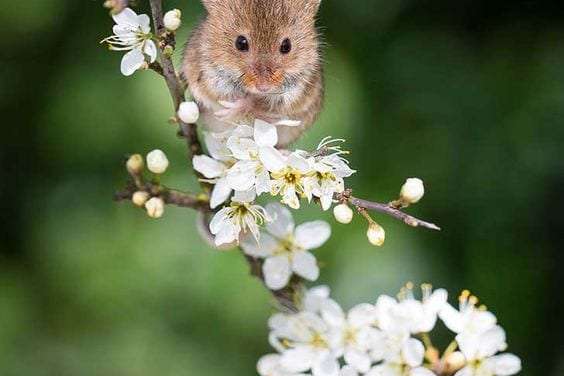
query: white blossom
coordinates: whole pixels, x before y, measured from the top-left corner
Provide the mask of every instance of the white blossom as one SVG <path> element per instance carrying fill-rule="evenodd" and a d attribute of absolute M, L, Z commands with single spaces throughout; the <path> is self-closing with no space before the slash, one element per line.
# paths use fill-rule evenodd
<path fill-rule="evenodd" d="M 149 217 L 156 219 L 158 219 L 162 217 L 164 213 L 164 202 L 161 198 L 157 197 L 153 197 L 145 203 L 145 208 Z"/>
<path fill-rule="evenodd" d="M 117 51 L 128 51 L 123 57 L 121 63 L 121 71 L 123 75 L 129 76 L 145 65 L 146 61 L 145 55 L 147 55 L 150 63 L 155 62 L 157 55 L 157 49 L 156 45 L 151 39 L 152 37 L 149 18 L 146 14 L 137 15 L 131 8 L 125 8 L 119 13 L 112 16 L 116 24 L 113 28 L 113 35 L 103 40 L 102 43 L 108 43 L 110 49 Z"/>
<path fill-rule="evenodd" d="M 182 15 L 181 11 L 177 9 L 172 9 L 174 10 L 167 11 L 164 16 L 163 19 L 164 25 L 166 29 L 173 32 L 177 30 L 181 25 L 181 15 Z"/>
<path fill-rule="evenodd" d="M 308 251 L 318 248 L 327 241 L 331 233 L 330 225 L 323 221 L 316 221 L 304 223 L 296 227 L 290 211 L 285 207 L 275 202 L 266 206 L 266 211 L 272 221 L 266 224 L 266 230 L 261 235 L 260 243 L 256 243 L 252 237 L 244 238 L 241 245 L 246 254 L 251 256 L 265 259 L 262 269 L 266 285 L 273 290 L 279 290 L 287 285 L 293 273 L 305 279 L 315 281 L 319 275 L 319 269 L 315 257 Z"/>
<path fill-rule="evenodd" d="M 328 334 L 329 327 L 322 318 L 311 312 L 304 311 L 291 315 L 277 314 L 268 321 L 271 331 L 269 338 L 272 345 L 281 352 L 280 365 L 289 372 L 300 373 L 311 370 L 313 376 L 339 376 L 340 369 L 336 356 L 331 349 Z"/>
<path fill-rule="evenodd" d="M 231 152 L 234 158 L 238 160 L 229 171 L 227 177 L 228 182 L 232 189 L 244 191 L 254 189 L 257 195 L 261 195 L 270 191 L 270 175 L 268 170 L 264 163 L 272 155 L 277 155 L 280 153 L 274 148 L 278 141 L 276 127 L 261 120 L 255 120 L 254 127 L 244 126 L 239 126 L 227 140 L 227 146 Z"/>
<path fill-rule="evenodd" d="M 268 155 L 262 157 L 264 164 L 271 173 L 271 187 L 270 191 L 273 196 L 282 195 L 281 202 L 294 209 L 300 209 L 300 198 L 305 197 L 311 198 L 313 189 L 313 185 L 306 185 L 306 179 L 310 173 L 313 173 L 310 163 L 299 152 L 295 152 L 286 157 L 282 156 L 280 152 L 273 148 Z"/>
<path fill-rule="evenodd" d="M 423 181 L 418 178 L 408 178 L 402 187 L 400 193 L 400 201 L 406 204 L 414 204 L 420 201 L 424 194 L 425 193 Z"/>
<path fill-rule="evenodd" d="M 200 115 L 199 108 L 196 102 L 192 101 L 187 102 L 182 102 L 179 106 L 178 113 L 177 111 L 178 118 L 182 121 L 187 124 L 192 124 L 198 121 Z"/>
<path fill-rule="evenodd" d="M 168 159 L 163 151 L 157 149 L 150 152 L 146 157 L 147 161 L 147 166 L 149 170 L 155 174 L 161 174 L 165 173 L 169 165 Z"/>
<path fill-rule="evenodd" d="M 215 237 L 215 242 L 216 246 L 238 242 L 241 232 L 245 233 L 249 232 L 254 238 L 258 243 L 260 237 L 259 226 L 270 220 L 270 219 L 264 208 L 259 205 L 253 204 L 255 197 L 254 193 L 250 192 L 236 192 L 232 200 L 230 205 L 217 212 L 210 223 L 210 231 Z"/>

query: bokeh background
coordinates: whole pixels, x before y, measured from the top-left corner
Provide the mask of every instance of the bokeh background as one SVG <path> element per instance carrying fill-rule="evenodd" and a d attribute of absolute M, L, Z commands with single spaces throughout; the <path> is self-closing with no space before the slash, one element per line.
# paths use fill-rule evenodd
<path fill-rule="evenodd" d="M 359 302 L 372 301 L 381 293 L 395 294 L 406 281 L 429 282 L 448 288 L 453 304 L 461 288 L 470 288 L 498 317 L 508 334 L 510 350 L 523 358 L 523 375 L 564 375 L 563 255 L 560 240 L 564 227 L 564 9 L 558 1 L 417 0 L 324 0 L 319 20 L 326 40 L 327 105 L 318 125 L 299 144 L 310 149 L 325 135 L 346 137 L 353 152 L 349 160 L 360 172 L 350 181 L 359 195 L 383 201 L 394 198 L 405 177 L 417 176 L 425 179 L 428 194 L 411 212 L 443 226 L 441 234 L 411 228 L 379 216 L 389 236 L 383 249 L 372 248 L 365 239 L 365 225 L 359 218 L 349 227 L 335 224 L 331 241 L 316 253 L 324 268 L 319 282 L 331 284 L 335 297 L 347 308 Z M 112 201 L 112 192 L 124 183 L 123 155 L 159 147 L 166 151 L 173 165 L 164 182 L 181 190 L 197 187 L 188 170 L 185 146 L 166 121 L 172 110 L 163 81 L 148 71 L 127 79 L 118 73 L 121 54 L 109 52 L 97 43 L 111 32 L 112 22 L 98 0 L 1 0 L 0 103 L 3 120 L 0 141 L 0 375 L 210 375 L 253 375 L 257 357 L 268 352 L 266 319 L 273 310 L 268 293 L 250 276 L 240 254 L 214 252 L 196 235 L 194 212 L 170 207 L 161 221 L 149 220 L 141 211 Z M 185 24 L 178 39 L 182 41 L 203 12 L 198 0 L 165 1 L 165 7 L 183 9 Z M 298 221 L 321 217 L 331 220 L 330 215 L 313 208 L 298 215 Z M 146 1 L 139 0 L 139 11 L 146 11 Z"/>

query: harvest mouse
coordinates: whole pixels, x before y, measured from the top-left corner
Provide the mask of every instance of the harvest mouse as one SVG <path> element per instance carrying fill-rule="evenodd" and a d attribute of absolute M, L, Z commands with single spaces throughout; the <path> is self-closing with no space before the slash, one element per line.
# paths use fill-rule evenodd
<path fill-rule="evenodd" d="M 200 106 L 204 125 L 211 131 L 220 132 L 229 129 L 236 122 L 258 119 L 273 123 L 290 120 L 299 125 L 293 127 L 278 125 L 279 146 L 285 146 L 294 141 L 315 121 L 322 107 L 324 91 L 319 35 L 315 27 L 315 19 L 321 0 L 202 0 L 208 15 L 195 30 L 187 43 L 182 69 L 192 94 Z"/>

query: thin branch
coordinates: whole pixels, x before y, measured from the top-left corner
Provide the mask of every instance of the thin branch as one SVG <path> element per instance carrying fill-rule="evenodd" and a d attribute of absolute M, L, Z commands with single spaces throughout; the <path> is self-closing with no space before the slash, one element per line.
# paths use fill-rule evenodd
<path fill-rule="evenodd" d="M 184 88 L 177 76 L 173 63 L 170 57 L 170 50 L 174 48 L 176 43 L 173 33 L 168 33 L 164 25 L 163 16 L 162 0 L 150 0 L 151 10 L 155 28 L 155 32 L 159 40 L 159 47 L 161 51 L 161 62 L 160 67 L 155 70 L 164 77 L 173 101 L 175 112 L 176 113 L 181 103 L 185 101 Z M 191 161 L 193 156 L 203 154 L 202 147 L 198 137 L 197 128 L 196 124 L 187 124 L 178 119 L 178 123 L 180 128 L 180 134 L 186 139 L 189 152 L 189 157 Z M 279 291 L 270 291 L 279 305 L 290 311 L 297 311 L 295 302 L 296 292 L 301 286 L 300 280 L 290 282 L 289 287 Z M 247 258 L 252 274 L 256 276 L 264 282 L 264 278 L 262 274 L 262 263 L 258 260 L 251 258 Z M 193 204 L 190 200 L 185 201 L 186 197 L 178 194 L 174 191 L 169 191 L 169 194 L 163 199 L 173 200 L 172 204 L 186 203 Z M 202 186 L 204 190 L 209 191 L 209 185 L 203 182 Z M 205 213 L 204 208 L 198 208 L 201 212 Z M 209 202 L 206 209 L 209 210 Z"/>
<path fill-rule="evenodd" d="M 375 202 L 362 199 L 352 196 L 352 190 L 348 189 L 344 192 L 339 194 L 335 194 L 335 200 L 349 203 L 357 208 L 375 211 L 385 214 L 403 222 L 412 227 L 420 227 L 440 231 L 440 227 L 432 223 L 421 220 L 406 213 L 387 204 Z"/>
<path fill-rule="evenodd" d="M 185 101 L 183 86 L 179 81 L 171 58 L 168 50 L 175 47 L 175 41 L 174 34 L 167 32 L 164 25 L 162 4 L 162 0 L 150 0 L 152 15 L 155 27 L 155 32 L 159 39 L 159 47 L 161 51 L 161 59 L 162 75 L 165 80 L 173 101 L 175 113 L 177 112 L 181 103 Z M 187 124 L 178 119 L 182 136 L 186 138 L 191 160 L 193 156 L 202 154 L 202 147 L 198 138 L 197 129 L 196 124 Z"/>
<path fill-rule="evenodd" d="M 135 192 L 141 191 L 146 192 L 152 197 L 160 197 L 167 204 L 185 208 L 190 208 L 202 212 L 210 212 L 209 201 L 206 197 L 200 197 L 194 194 L 182 192 L 177 190 L 169 189 L 160 185 L 151 183 L 144 183 L 141 187 L 130 183 L 125 189 L 114 194 L 114 200 L 119 201 L 124 201 L 131 200 Z"/>

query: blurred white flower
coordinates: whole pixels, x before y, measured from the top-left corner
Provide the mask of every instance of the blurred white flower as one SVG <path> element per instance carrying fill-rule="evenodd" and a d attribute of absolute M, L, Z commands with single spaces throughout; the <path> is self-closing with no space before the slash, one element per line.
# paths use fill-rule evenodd
<path fill-rule="evenodd" d="M 321 285 L 308 289 L 304 294 L 302 304 L 302 310 L 320 314 L 322 305 L 330 298 L 330 288 L 325 285 Z"/>
<path fill-rule="evenodd" d="M 271 220 L 270 219 L 264 208 L 252 203 L 256 197 L 253 192 L 236 192 L 230 205 L 217 212 L 210 223 L 210 231 L 215 237 L 215 242 L 216 246 L 238 242 L 241 232 L 245 233 L 250 232 L 254 238 L 258 243 L 260 237 L 259 226 Z"/>
<path fill-rule="evenodd" d="M 214 185 L 211 195 L 210 202 L 210 208 L 215 209 L 230 198 L 233 191 L 227 180 L 227 172 L 235 162 L 229 155 L 230 154 L 225 145 L 225 141 L 212 134 L 205 133 L 205 141 L 208 151 L 211 156 L 203 155 L 195 156 L 192 161 L 194 169 L 205 177 L 205 181 Z"/>
<path fill-rule="evenodd" d="M 278 314 L 269 319 L 269 324 L 271 331 L 269 338 L 272 345 L 281 352 L 280 365 L 286 370 L 297 373 L 311 371 L 313 376 L 339 376 L 340 368 L 335 355 L 330 347 L 328 336 L 328 325 L 317 315 L 311 312 L 304 311 L 291 315 Z"/>
<path fill-rule="evenodd" d="M 161 174 L 165 173 L 169 165 L 169 162 L 164 152 L 157 149 L 150 152 L 146 157 L 147 161 L 147 166 L 150 171 L 155 174 Z"/>
<path fill-rule="evenodd" d="M 172 9 L 174 10 L 167 11 L 165 14 L 163 19 L 165 28 L 170 31 L 176 31 L 181 25 L 181 15 L 182 15 L 181 11 L 177 9 Z"/>
<path fill-rule="evenodd" d="M 285 369 L 281 364 L 281 355 L 277 354 L 269 354 L 260 358 L 257 365 L 257 370 L 260 376 L 306 376 L 306 374 L 300 373 L 290 372 Z"/>
<path fill-rule="evenodd" d="M 466 359 L 467 365 L 455 374 L 458 376 L 494 376 L 498 375 L 505 376 L 517 374 L 521 369 L 521 361 L 516 355 L 506 353 L 498 355 L 494 355 L 500 351 L 504 351 L 507 347 L 505 333 L 503 329 L 498 326 L 494 327 L 478 335 L 468 334 L 461 334 L 457 335 L 456 340 L 462 353 Z"/>
<path fill-rule="evenodd" d="M 330 236 L 331 232 L 329 224 L 323 221 L 317 221 L 304 223 L 296 227 L 290 212 L 286 207 L 276 203 L 266 205 L 266 211 L 272 221 L 266 224 L 266 230 L 261 235 L 259 244 L 251 237 L 243 238 L 241 245 L 245 253 L 251 256 L 265 259 L 262 269 L 266 285 L 269 289 L 276 290 L 284 288 L 288 283 L 293 273 L 310 281 L 315 281 L 319 275 L 319 269 L 315 257 L 308 251 L 318 248 L 326 242 Z"/>
<path fill-rule="evenodd" d="M 424 358 L 425 349 L 423 345 L 419 340 L 412 338 L 406 336 L 388 349 L 384 349 L 386 357 L 384 362 L 372 368 L 365 376 L 435 376 L 433 372 L 422 366 Z M 390 344 L 388 341 L 378 342 L 384 347 Z"/>
<path fill-rule="evenodd" d="M 145 208 L 149 217 L 156 219 L 158 219 L 162 217 L 164 213 L 164 206 L 165 206 L 164 202 L 161 198 L 157 197 L 153 197 L 145 203 Z"/>
<path fill-rule="evenodd" d="M 335 301 L 328 299 L 323 302 L 321 308 L 321 315 L 330 327 L 330 333 L 329 338 L 333 349 L 338 349 L 339 355 L 343 355 L 344 361 L 358 372 L 363 373 L 367 372 L 371 368 L 372 360 L 369 354 L 369 349 L 378 337 L 378 331 L 374 327 L 377 321 L 376 312 L 376 308 L 370 304 L 361 304 L 354 307 L 345 315 L 342 309 Z"/>
<path fill-rule="evenodd" d="M 412 204 L 419 202 L 424 195 L 425 191 L 424 189 L 424 185 L 422 180 L 418 178 L 408 178 L 402 187 L 400 193 L 400 200 L 402 203 L 407 205 Z"/>
<path fill-rule="evenodd" d="M 261 120 L 255 120 L 254 127 L 244 126 L 239 126 L 227 140 L 227 146 L 232 153 L 233 157 L 238 160 L 230 169 L 227 175 L 228 182 L 232 189 L 244 191 L 252 189 L 255 189 L 257 196 L 270 191 L 270 173 L 262 161 L 271 155 L 280 153 L 274 147 L 278 141 L 276 127 Z"/>
<path fill-rule="evenodd" d="M 200 114 L 198 105 L 193 100 L 188 102 L 182 102 L 179 107 L 177 114 L 181 121 L 187 124 L 192 124 L 197 122 L 199 118 Z"/>
<path fill-rule="evenodd" d="M 129 76 L 142 67 L 146 62 L 145 55 L 149 56 L 149 62 L 152 63 L 156 60 L 157 54 L 157 49 L 156 45 L 151 39 L 152 37 L 149 18 L 146 14 L 137 15 L 131 8 L 125 8 L 119 13 L 112 16 L 116 24 L 113 28 L 114 35 L 103 40 L 102 43 L 107 43 L 110 49 L 116 51 L 128 51 L 123 57 L 121 63 L 121 71 L 123 75 Z"/>
<path fill-rule="evenodd" d="M 487 310 L 477 307 L 478 299 L 471 295 L 469 291 L 464 290 L 459 298 L 459 311 L 447 303 L 439 313 L 441 319 L 450 330 L 458 334 L 469 335 L 479 335 L 495 327 L 497 322 L 495 315 Z"/>

